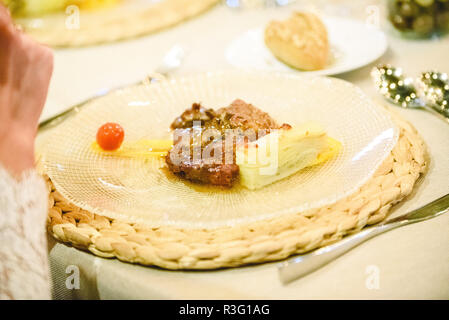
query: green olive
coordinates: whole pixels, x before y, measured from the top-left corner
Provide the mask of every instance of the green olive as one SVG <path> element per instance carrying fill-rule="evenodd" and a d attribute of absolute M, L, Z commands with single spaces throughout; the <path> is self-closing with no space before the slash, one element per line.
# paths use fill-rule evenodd
<path fill-rule="evenodd" d="M 421 6 L 426 7 L 431 6 L 434 2 L 434 0 L 415 0 L 416 3 Z"/>
<path fill-rule="evenodd" d="M 437 13 L 436 18 L 436 23 L 438 27 L 439 28 L 443 30 L 449 30 L 449 11 L 444 11 L 446 12 Z"/>
<path fill-rule="evenodd" d="M 399 13 L 405 17 L 410 17 L 416 14 L 417 13 L 417 9 L 416 6 L 411 3 L 405 2 L 400 7 Z"/>
<path fill-rule="evenodd" d="M 403 29 L 407 29 L 407 25 L 406 21 L 402 15 L 396 14 L 391 19 L 392 24 L 398 29 L 403 30 Z"/>
<path fill-rule="evenodd" d="M 434 20 L 432 16 L 430 15 L 422 15 L 418 17 L 413 21 L 413 30 L 416 32 L 420 34 L 426 34 L 430 33 L 433 29 L 434 25 Z"/>

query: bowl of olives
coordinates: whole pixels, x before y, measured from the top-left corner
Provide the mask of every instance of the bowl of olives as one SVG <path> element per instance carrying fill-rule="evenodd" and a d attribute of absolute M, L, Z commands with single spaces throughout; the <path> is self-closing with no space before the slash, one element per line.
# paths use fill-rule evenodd
<path fill-rule="evenodd" d="M 404 37 L 419 38 L 425 38 L 446 33 L 449 29 L 449 0 L 388 0 L 388 18 L 394 28 L 400 32 Z"/>

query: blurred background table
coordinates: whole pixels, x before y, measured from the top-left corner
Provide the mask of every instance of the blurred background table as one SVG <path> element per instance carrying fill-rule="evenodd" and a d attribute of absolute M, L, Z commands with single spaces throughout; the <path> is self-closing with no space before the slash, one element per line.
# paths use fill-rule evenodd
<path fill-rule="evenodd" d="M 49 239 L 50 258 L 55 298 L 153 299 L 350 299 L 449 298 L 449 214 L 435 219 L 393 231 L 369 241 L 318 271 L 288 285 L 283 285 L 279 282 L 275 263 L 224 270 L 197 272 L 168 271 L 123 263 L 116 260 L 102 259 Z M 282 8 L 234 9 L 220 5 L 200 16 L 168 30 L 149 36 L 116 43 L 84 48 L 55 50 L 55 70 L 44 115 L 52 115 L 101 91 L 139 81 L 158 66 L 164 55 L 174 45 L 181 45 L 187 52 L 186 59 L 176 75 L 229 68 L 224 56 L 225 47 L 239 34 L 251 28 L 259 26 L 276 17 L 285 17 L 295 8 L 317 9 L 323 13 L 368 20 L 374 11 L 379 10 L 382 28 L 388 30 L 383 2 L 378 0 L 345 1 L 339 0 L 321 1 L 298 1 Z M 388 31 L 389 49 L 384 56 L 369 66 L 336 76 L 358 85 L 375 100 L 383 102 L 376 92 L 368 73 L 375 64 L 383 62 L 402 67 L 407 74 L 415 76 L 421 72 L 432 69 L 449 72 L 449 37 L 430 40 L 404 40 Z M 413 123 L 428 144 L 432 160 L 429 171 L 413 195 L 394 210 L 394 215 L 405 213 L 447 193 L 449 189 L 449 125 L 426 112 L 395 109 L 405 118 Z M 71 264 L 80 267 L 80 289 L 70 290 L 66 288 L 66 279 L 71 273 Z M 373 288 L 368 284 L 375 271 L 379 273 L 379 288 Z"/>

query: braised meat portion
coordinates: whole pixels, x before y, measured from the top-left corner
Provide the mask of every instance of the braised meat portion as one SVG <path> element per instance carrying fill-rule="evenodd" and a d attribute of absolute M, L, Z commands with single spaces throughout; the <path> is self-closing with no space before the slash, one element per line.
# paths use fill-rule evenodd
<path fill-rule="evenodd" d="M 181 129 L 192 128 L 194 121 L 200 121 L 202 126 L 206 126 L 204 125 L 211 123 L 216 117 L 216 112 L 212 109 L 207 109 L 203 107 L 198 103 L 194 103 L 191 108 L 184 111 L 180 116 L 175 119 L 171 125 L 171 129 Z"/>
<path fill-rule="evenodd" d="M 207 109 L 196 102 L 173 121 L 171 128 L 175 130 L 174 145 L 166 157 L 166 162 L 170 171 L 179 176 L 188 180 L 208 184 L 231 187 L 239 173 L 239 168 L 235 161 L 235 146 L 237 139 L 231 141 L 231 147 L 225 143 L 225 137 L 228 129 L 239 129 L 240 134 L 252 129 L 256 134 L 248 137 L 251 141 L 267 134 L 270 130 L 279 128 L 278 124 L 266 113 L 250 104 L 238 99 L 229 106 L 218 110 Z M 215 134 L 205 138 L 203 134 L 208 128 Z M 209 157 L 204 157 L 205 153 Z"/>
<path fill-rule="evenodd" d="M 271 129 L 275 129 L 279 128 L 279 127 L 275 120 L 267 113 L 262 111 L 256 107 L 240 99 L 237 99 L 229 106 L 218 110 L 217 113 L 220 119 L 227 122 L 231 128 L 235 129 L 238 128 L 244 131 L 251 129 L 256 132 L 262 130 L 267 132 Z"/>
<path fill-rule="evenodd" d="M 170 151 L 166 158 L 166 162 L 169 168 L 174 174 L 191 181 L 220 186 L 231 187 L 233 183 L 237 178 L 239 174 L 239 167 L 236 163 L 227 164 L 222 161 L 214 161 L 210 162 L 202 160 L 196 161 L 191 157 L 185 157 L 175 151 Z M 175 154 L 180 161 L 176 162 L 169 158 Z"/>

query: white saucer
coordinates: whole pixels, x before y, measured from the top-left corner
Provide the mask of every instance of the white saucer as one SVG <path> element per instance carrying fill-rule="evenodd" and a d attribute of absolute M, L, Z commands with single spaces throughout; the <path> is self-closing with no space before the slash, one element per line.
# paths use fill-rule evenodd
<path fill-rule="evenodd" d="M 385 34 L 377 28 L 366 24 L 360 21 L 335 17 L 324 17 L 323 20 L 328 30 L 332 54 L 331 60 L 325 69 L 314 71 L 301 71 L 290 67 L 279 61 L 266 46 L 264 42 L 264 30 L 265 26 L 249 30 L 233 40 L 227 48 L 225 53 L 227 61 L 233 66 L 239 68 L 251 68 L 260 70 L 281 71 L 290 71 L 295 73 L 319 75 L 334 75 L 353 70 L 364 66 L 376 60 L 384 54 L 388 46 L 387 40 Z"/>

